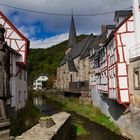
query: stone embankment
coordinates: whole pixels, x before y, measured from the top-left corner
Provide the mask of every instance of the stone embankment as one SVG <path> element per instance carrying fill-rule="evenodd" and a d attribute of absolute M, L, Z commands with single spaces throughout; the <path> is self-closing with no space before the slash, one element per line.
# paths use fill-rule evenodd
<path fill-rule="evenodd" d="M 0 119 L 0 140 L 14 140 L 14 137 L 10 136 L 10 123 L 9 119 Z"/>
<path fill-rule="evenodd" d="M 61 112 L 56 114 L 55 114 L 51 116 L 51 117 L 55 123 L 56 124 L 49 128 L 41 128 L 39 124 L 36 125 L 29 130 L 24 133 L 20 136 L 16 137 L 15 140 L 67 140 L 69 138 L 70 134 L 70 129 L 71 119 L 70 114 L 69 114 L 65 112 Z"/>

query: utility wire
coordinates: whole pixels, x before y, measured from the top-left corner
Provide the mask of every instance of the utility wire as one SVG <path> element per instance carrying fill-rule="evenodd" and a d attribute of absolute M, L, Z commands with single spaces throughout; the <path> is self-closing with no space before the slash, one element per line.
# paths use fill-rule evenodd
<path fill-rule="evenodd" d="M 5 4 L 0 3 L 1 6 L 7 7 L 15 9 L 24 11 L 29 12 L 40 14 L 48 15 L 57 16 L 71 16 L 71 14 L 56 13 L 47 12 L 39 11 L 32 10 L 18 7 L 13 6 Z M 86 16 L 84 17 L 89 16 L 97 16 L 111 14 L 115 12 L 117 10 L 113 11 L 99 13 L 85 14 L 73 14 L 73 16 Z M 122 10 L 127 10 L 131 8 L 132 7 L 127 7 L 129 8 L 121 9 Z"/>

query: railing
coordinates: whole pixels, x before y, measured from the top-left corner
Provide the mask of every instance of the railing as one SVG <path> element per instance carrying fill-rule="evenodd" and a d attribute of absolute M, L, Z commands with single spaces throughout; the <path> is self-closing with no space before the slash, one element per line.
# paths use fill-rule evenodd
<path fill-rule="evenodd" d="M 89 90 L 89 81 L 80 81 L 76 82 L 73 82 L 69 83 L 69 91 L 74 92 L 75 91 L 76 92 L 85 91 Z"/>

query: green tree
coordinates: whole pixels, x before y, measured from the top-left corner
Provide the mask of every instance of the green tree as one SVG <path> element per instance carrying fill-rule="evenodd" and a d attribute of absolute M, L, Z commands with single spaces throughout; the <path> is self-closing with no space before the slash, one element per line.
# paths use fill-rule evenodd
<path fill-rule="evenodd" d="M 29 76 L 29 83 L 32 83 L 32 80 L 41 73 L 46 73 L 46 71 L 49 75 L 53 75 L 56 76 L 56 70 L 59 65 L 65 54 L 65 51 L 67 47 L 68 41 L 65 41 L 61 43 L 53 46 L 49 48 L 45 49 L 30 49 L 29 51 L 28 60 L 29 68 L 28 66 L 29 70 L 28 68 Z M 81 35 L 77 37 L 77 42 L 81 40 L 87 36 L 88 35 Z"/>

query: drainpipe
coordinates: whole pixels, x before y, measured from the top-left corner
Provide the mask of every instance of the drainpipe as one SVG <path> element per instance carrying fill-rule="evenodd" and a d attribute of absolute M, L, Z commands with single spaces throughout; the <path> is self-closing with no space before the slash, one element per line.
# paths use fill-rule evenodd
<path fill-rule="evenodd" d="M 135 44 L 134 49 L 135 47 L 133 55 L 135 57 L 140 56 L 140 17 L 139 4 L 139 0 L 132 0 L 133 10 L 134 24 L 135 38 Z"/>

